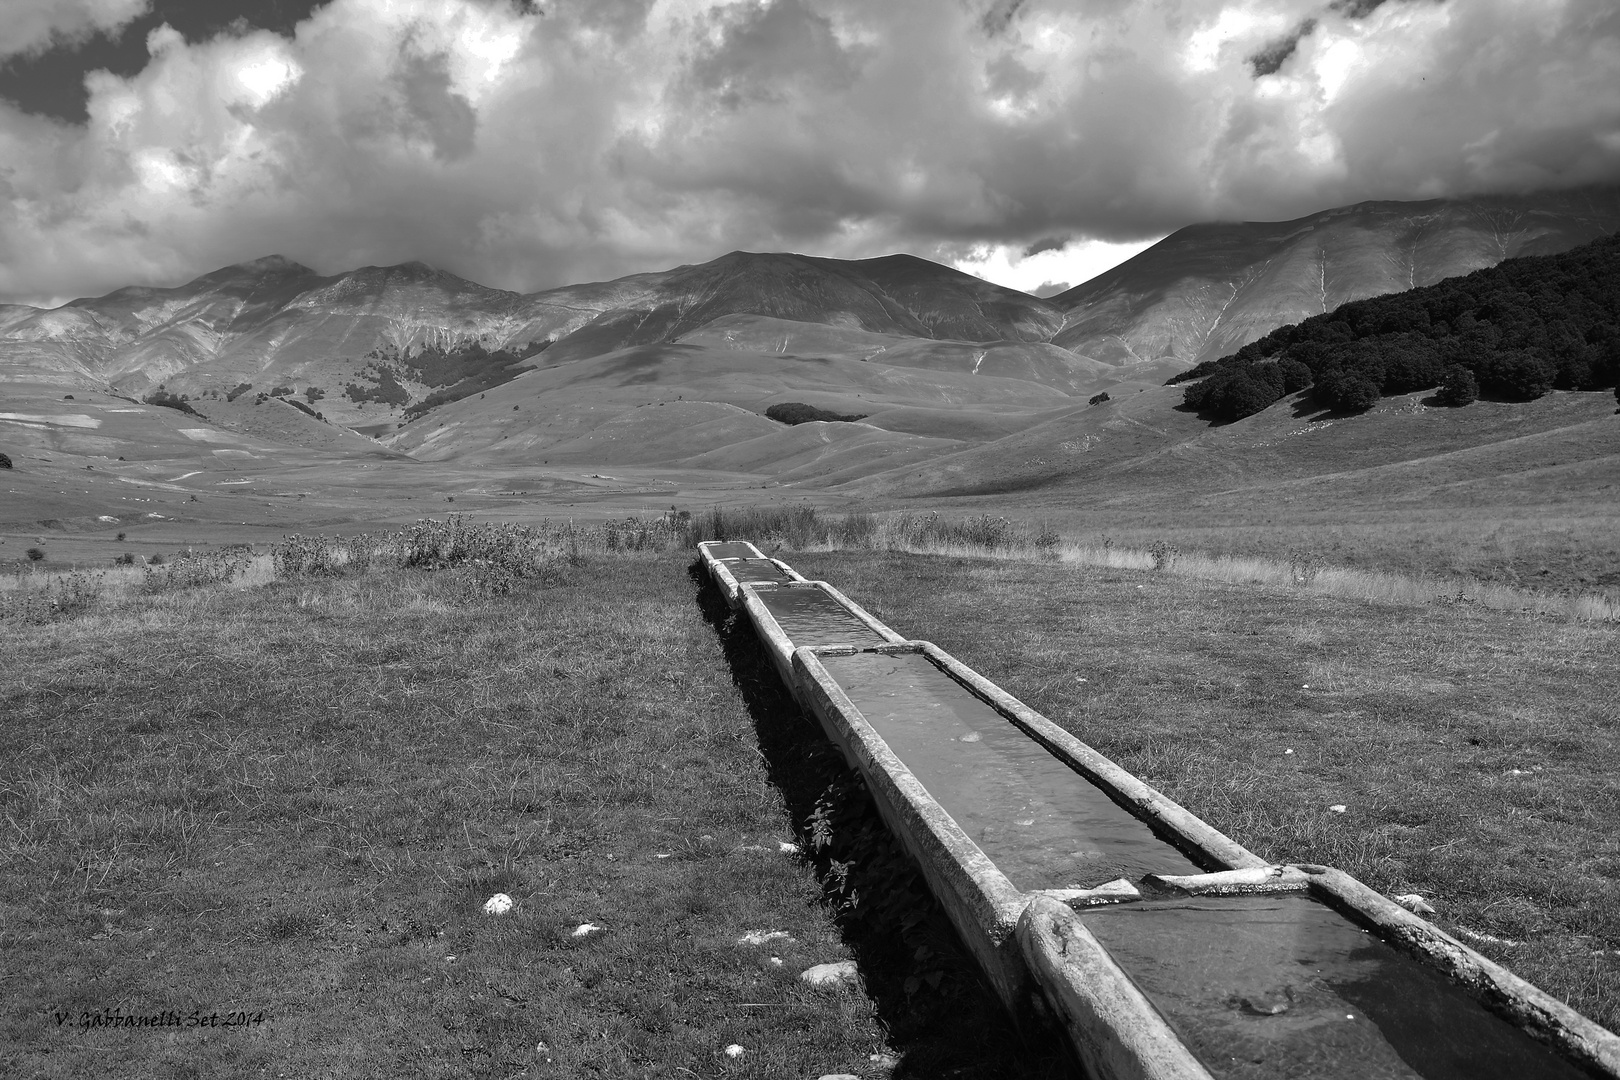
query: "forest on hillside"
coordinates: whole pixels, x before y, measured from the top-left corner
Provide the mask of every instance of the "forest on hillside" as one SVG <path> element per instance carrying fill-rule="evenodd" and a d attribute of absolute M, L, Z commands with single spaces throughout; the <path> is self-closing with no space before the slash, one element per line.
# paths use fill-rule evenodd
<path fill-rule="evenodd" d="M 1287 395 L 1308 387 L 1320 406 L 1352 413 L 1370 408 L 1382 396 L 1436 389 L 1437 404 L 1465 405 L 1479 397 L 1513 401 L 1534 400 L 1553 389 L 1596 390 L 1615 385 L 1620 375 L 1620 236 L 1609 236 L 1563 253 L 1506 260 L 1496 266 L 1412 290 L 1346 303 L 1333 311 L 1278 328 L 1232 354 L 1200 364 L 1170 379 L 1166 385 L 1198 380 L 1184 391 L 1185 405 L 1215 419 L 1235 420 L 1258 412 Z"/>

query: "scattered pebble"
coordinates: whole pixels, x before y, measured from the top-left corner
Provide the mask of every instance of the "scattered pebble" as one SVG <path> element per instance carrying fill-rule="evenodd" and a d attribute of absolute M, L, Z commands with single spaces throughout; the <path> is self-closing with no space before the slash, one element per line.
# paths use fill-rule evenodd
<path fill-rule="evenodd" d="M 1017 825 L 1024 827 L 1032 826 L 1034 823 L 1034 819 L 1021 819 L 1016 821 Z"/>
<path fill-rule="evenodd" d="M 1302 684 L 1301 689 L 1307 690 L 1311 689 L 1310 688 L 1309 684 Z"/>
<path fill-rule="evenodd" d="M 734 1058 L 738 1058 L 742 1056 L 746 1053 L 745 1048 L 738 1044 L 731 1044 L 725 1048 L 724 1053 L 729 1057 Z"/>
<path fill-rule="evenodd" d="M 1087 678 L 1083 677 L 1077 676 L 1075 680 L 1080 683 L 1084 683 L 1088 682 Z"/>
<path fill-rule="evenodd" d="M 737 940 L 737 944 L 758 946 L 776 940 L 783 940 L 789 942 L 793 940 L 786 931 L 775 930 L 777 931 L 749 931 Z"/>
<path fill-rule="evenodd" d="M 1454 928 L 1458 934 L 1469 939 L 1509 947 L 1515 947 L 1521 942 L 1502 938 L 1486 933 L 1471 930 L 1465 927 L 1458 926 Z"/>
<path fill-rule="evenodd" d="M 1435 909 L 1420 894 L 1409 893 L 1391 896 L 1394 902 L 1407 910 L 1420 915 L 1435 914 Z"/>
<path fill-rule="evenodd" d="M 671 853 L 658 853 L 654 855 L 656 859 L 667 859 L 673 856 Z"/>
<path fill-rule="evenodd" d="M 770 959 L 770 963 L 774 966 L 782 966 L 784 962 L 779 956 L 772 956 Z"/>
<path fill-rule="evenodd" d="M 801 973 L 801 979 L 809 985 L 821 988 L 838 988 L 855 985 L 859 979 L 855 961 L 845 960 L 813 966 Z"/>
<path fill-rule="evenodd" d="M 604 928 L 588 922 L 581 924 L 573 930 L 571 936 L 575 938 L 583 938 L 594 932 L 600 931 Z"/>
<path fill-rule="evenodd" d="M 981 741 L 982 735 L 978 732 L 970 732 L 959 737 L 959 741 L 966 743 L 971 743 Z"/>
<path fill-rule="evenodd" d="M 1284 755 L 1292 755 L 1296 752 L 1291 748 L 1289 748 L 1284 750 Z"/>
<path fill-rule="evenodd" d="M 504 893 L 495 893 L 483 904 L 483 912 L 487 915 L 502 915 L 507 913 L 513 908 L 514 903 L 511 897 Z"/>
<path fill-rule="evenodd" d="M 1344 804 L 1335 804 L 1328 807 L 1330 812 L 1342 814 L 1347 812 L 1348 807 Z"/>
<path fill-rule="evenodd" d="M 798 845 L 794 843 L 779 841 L 779 845 L 778 849 L 780 853 L 792 855 L 799 853 L 800 849 Z"/>

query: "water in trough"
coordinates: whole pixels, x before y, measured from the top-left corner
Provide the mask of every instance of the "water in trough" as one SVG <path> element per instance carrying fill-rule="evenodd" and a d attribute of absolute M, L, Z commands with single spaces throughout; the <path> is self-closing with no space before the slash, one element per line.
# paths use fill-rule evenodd
<path fill-rule="evenodd" d="M 725 567 L 739 583 L 778 583 L 793 579 L 771 560 L 763 558 L 743 558 L 725 562 Z"/>
<path fill-rule="evenodd" d="M 921 654 L 858 653 L 850 656 L 822 656 L 820 661 L 886 743 L 969 836 L 1019 889 L 1092 887 L 1120 877 L 1137 878 L 1147 873 L 1190 874 L 1201 869 L 1098 789 Z"/>
<path fill-rule="evenodd" d="M 1168 1021 L 1203 1064 L 1220 1080 L 1575 1080 L 1584 1074 L 1517 1028 L 1483 1008 L 1442 975 L 1408 957 L 1325 906 L 1300 894 L 1156 900 L 1081 911 L 1081 920 Z"/>
<path fill-rule="evenodd" d="M 784 587 L 775 589 L 762 589 L 757 592 L 758 597 L 796 647 L 809 645 L 852 644 L 863 646 L 881 643 L 884 638 L 820 587 Z"/>

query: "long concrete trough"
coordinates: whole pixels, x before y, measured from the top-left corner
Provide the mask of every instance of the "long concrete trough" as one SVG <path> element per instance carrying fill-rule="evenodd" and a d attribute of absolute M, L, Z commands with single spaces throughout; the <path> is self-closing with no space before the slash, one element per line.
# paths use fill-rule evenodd
<path fill-rule="evenodd" d="M 905 847 L 1008 1009 L 1017 1017 L 1048 1016 L 1062 1025 L 1084 1069 L 1098 1080 L 1408 1080 L 1558 1080 L 1620 1076 L 1620 1038 L 1339 870 L 1319 865 L 1271 865 L 930 642 L 908 640 L 824 581 L 810 581 L 745 541 L 700 543 L 699 554 L 727 602 L 749 620 L 784 683 L 863 777 L 885 822 Z"/>

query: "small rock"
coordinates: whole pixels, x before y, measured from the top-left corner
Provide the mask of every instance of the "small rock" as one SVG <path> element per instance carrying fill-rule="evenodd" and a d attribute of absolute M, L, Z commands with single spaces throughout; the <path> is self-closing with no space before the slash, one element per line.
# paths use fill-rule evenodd
<path fill-rule="evenodd" d="M 511 897 L 504 893 L 496 893 L 489 898 L 482 907 L 484 914 L 493 916 L 506 914 L 513 908 L 514 903 Z"/>
<path fill-rule="evenodd" d="M 737 940 L 737 944 L 757 946 L 776 940 L 793 941 L 786 931 L 776 931 L 749 931 Z"/>
<path fill-rule="evenodd" d="M 738 1044 L 731 1044 L 726 1047 L 724 1052 L 728 1057 L 735 1058 L 739 1058 L 746 1053 L 745 1048 Z"/>
<path fill-rule="evenodd" d="M 978 732 L 970 732 L 959 737 L 959 741 L 966 743 L 978 742 L 982 740 L 982 735 Z"/>
<path fill-rule="evenodd" d="M 656 859 L 667 859 L 673 856 L 669 853 L 658 853 L 654 855 Z"/>
<path fill-rule="evenodd" d="M 1412 893 L 1392 896 L 1393 901 L 1411 912 L 1422 915 L 1434 914 L 1436 910 L 1420 894 Z"/>
<path fill-rule="evenodd" d="M 880 1069 L 889 1070 L 895 1068 L 899 1063 L 899 1059 L 887 1053 L 877 1053 L 869 1056 L 869 1060 Z"/>
<path fill-rule="evenodd" d="M 814 987 L 834 989 L 855 985 L 858 981 L 858 974 L 855 962 L 851 960 L 846 960 L 813 966 L 801 973 L 801 980 Z"/>
<path fill-rule="evenodd" d="M 550 1053 L 551 1049 L 548 1044 L 543 1041 L 536 1043 L 536 1053 Z"/>
<path fill-rule="evenodd" d="M 1348 808 L 1345 804 L 1335 804 L 1328 807 L 1328 811 L 1335 813 L 1342 814 L 1346 813 Z"/>
<path fill-rule="evenodd" d="M 1284 750 L 1284 755 L 1292 755 L 1296 752 L 1291 748 L 1289 748 Z"/>
<path fill-rule="evenodd" d="M 779 841 L 779 853 L 791 855 L 799 853 L 800 849 L 798 845 L 794 843 Z"/>
<path fill-rule="evenodd" d="M 583 938 L 594 932 L 600 931 L 604 928 L 588 922 L 581 924 L 573 930 L 571 936 L 575 938 Z"/>
<path fill-rule="evenodd" d="M 770 964 L 778 967 L 783 966 L 784 961 L 778 956 L 774 956 L 770 957 Z"/>

